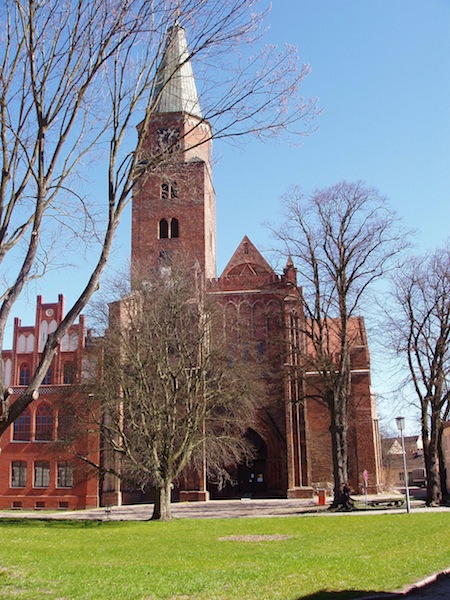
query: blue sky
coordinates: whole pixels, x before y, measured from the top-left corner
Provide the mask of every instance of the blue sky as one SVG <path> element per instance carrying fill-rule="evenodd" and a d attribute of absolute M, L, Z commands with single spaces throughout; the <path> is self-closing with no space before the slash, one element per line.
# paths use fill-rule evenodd
<path fill-rule="evenodd" d="M 268 21 L 270 27 L 266 42 L 282 45 L 288 43 L 298 46 L 301 61 L 310 65 L 312 70 L 300 91 L 304 97 L 317 97 L 322 113 L 316 120 L 317 130 L 295 147 L 280 140 L 265 143 L 252 139 L 239 146 L 223 142 L 214 145 L 218 160 L 214 173 L 217 203 L 218 274 L 222 271 L 243 236 L 247 235 L 262 250 L 271 246 L 270 235 L 263 222 L 276 222 L 279 216 L 280 198 L 291 184 L 298 184 L 306 190 L 325 187 L 341 180 L 362 180 L 381 191 L 409 228 L 417 229 L 418 251 L 424 251 L 443 244 L 449 236 L 450 171 L 450 2 L 445 0 L 275 0 Z M 42 293 L 46 301 L 56 301 L 58 292 L 65 293 L 68 304 L 80 286 L 78 274 L 83 275 L 83 262 L 81 258 L 79 269 L 65 276 L 55 274 L 31 287 L 28 297 L 18 303 L 14 312 L 26 325 L 34 321 L 35 293 Z M 121 224 L 112 263 L 124 263 L 130 253 L 130 222 L 128 213 Z M 386 388 L 385 375 L 374 363 L 374 388 Z"/>
<path fill-rule="evenodd" d="M 288 42 L 297 45 L 302 62 L 308 63 L 312 70 L 304 83 L 302 95 L 318 97 L 322 114 L 316 119 L 317 131 L 304 139 L 301 147 L 296 148 L 280 143 L 262 144 L 254 141 L 247 143 L 244 149 L 221 148 L 222 158 L 215 171 L 218 224 L 218 267 L 219 273 L 245 232 L 259 248 L 268 246 L 267 231 L 260 225 L 263 221 L 276 219 L 280 197 L 291 184 L 298 184 L 306 190 L 327 186 L 341 180 L 363 180 L 381 191 L 409 228 L 418 229 L 417 242 L 420 250 L 433 248 L 447 240 L 450 211 L 450 2 L 443 0 L 286 0 L 275 0 L 270 19 L 270 39 L 278 44 Z"/>
<path fill-rule="evenodd" d="M 362 180 L 380 190 L 404 222 L 406 228 L 416 230 L 417 253 L 431 250 L 449 240 L 450 194 L 450 2 L 440 0 L 275 0 L 270 18 L 270 36 L 276 44 L 291 43 L 297 45 L 301 61 L 309 64 L 312 70 L 304 83 L 302 95 L 318 97 L 322 112 L 316 121 L 317 131 L 304 139 L 301 147 L 295 148 L 282 143 L 262 144 L 252 141 L 242 150 L 227 147 L 215 172 L 218 226 L 218 269 L 219 273 L 245 233 L 261 249 L 271 246 L 270 235 L 262 222 L 278 220 L 281 196 L 291 184 L 298 184 L 306 190 L 325 187 L 341 180 Z M 372 376 L 373 388 L 379 395 L 379 411 L 383 424 L 395 432 L 394 418 L 400 411 L 407 415 L 407 433 L 412 434 L 419 431 L 417 412 L 402 405 L 396 389 L 400 380 L 396 367 L 374 343 L 378 331 L 371 332 Z"/>

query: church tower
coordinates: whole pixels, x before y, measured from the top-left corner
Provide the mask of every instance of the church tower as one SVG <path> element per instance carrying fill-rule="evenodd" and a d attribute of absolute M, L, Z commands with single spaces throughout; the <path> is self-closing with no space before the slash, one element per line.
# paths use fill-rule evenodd
<path fill-rule="evenodd" d="M 163 55 L 157 71 L 153 96 L 154 110 L 148 125 L 140 159 L 142 170 L 134 191 L 132 207 L 132 251 L 131 260 L 132 272 L 142 280 L 148 270 L 159 268 L 165 261 L 182 257 L 187 262 L 187 266 L 198 264 L 207 279 L 216 278 L 216 235 L 215 194 L 212 182 L 211 152 L 212 148 L 212 133 L 210 125 L 202 116 L 192 69 L 189 57 L 184 29 L 177 22 L 169 31 Z"/>

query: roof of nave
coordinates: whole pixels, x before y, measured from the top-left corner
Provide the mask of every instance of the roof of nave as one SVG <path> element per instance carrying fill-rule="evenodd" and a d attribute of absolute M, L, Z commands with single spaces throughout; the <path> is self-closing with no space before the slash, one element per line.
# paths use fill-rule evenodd
<path fill-rule="evenodd" d="M 347 336 L 352 358 L 352 369 L 367 369 L 370 365 L 370 357 L 368 344 L 364 321 L 363 317 L 356 316 L 349 318 L 347 325 Z M 327 318 L 323 323 L 324 329 L 322 333 L 326 339 L 326 347 L 329 356 L 339 354 L 341 346 L 341 337 L 342 331 L 340 319 Z M 306 334 L 306 352 L 311 357 L 313 362 L 315 362 L 316 353 L 311 335 L 314 330 L 314 335 L 318 334 L 319 330 L 316 324 L 313 329 L 311 320 L 306 320 L 306 329 L 309 333 Z"/>
<path fill-rule="evenodd" d="M 202 118 L 198 96 L 186 39 L 185 30 L 177 22 L 169 29 L 165 48 L 161 61 L 157 69 L 153 97 L 156 102 L 156 113 L 184 112 Z"/>

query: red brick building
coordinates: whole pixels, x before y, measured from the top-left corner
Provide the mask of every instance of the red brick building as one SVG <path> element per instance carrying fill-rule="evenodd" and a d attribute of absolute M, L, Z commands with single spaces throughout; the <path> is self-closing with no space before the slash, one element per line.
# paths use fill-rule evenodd
<path fill-rule="evenodd" d="M 233 495 L 248 493 L 264 495 L 299 497 L 311 495 L 313 487 L 332 482 L 332 470 L 328 411 L 320 402 L 308 400 L 308 389 L 313 385 L 314 373 L 302 374 L 299 365 L 299 349 L 307 350 L 306 340 L 301 337 L 300 319 L 304 319 L 295 266 L 289 261 L 281 276 L 276 273 L 247 237 L 243 239 L 221 276 L 216 280 L 215 194 L 212 182 L 211 141 L 212 133 L 209 123 L 202 118 L 193 75 L 189 64 L 184 30 L 176 25 L 171 29 L 164 57 L 157 74 L 157 109 L 150 122 L 142 158 L 143 166 L 153 161 L 161 150 L 169 148 L 169 159 L 161 163 L 159 172 L 143 177 L 133 195 L 132 238 L 132 271 L 145 278 L 146 269 L 158 269 L 161 260 L 177 255 L 199 266 L 206 278 L 209 293 L 223 308 L 224 325 L 229 331 L 238 324 L 243 355 L 249 353 L 263 360 L 268 368 L 271 403 L 261 408 L 257 430 L 248 433 L 258 450 L 258 457 L 252 467 L 241 466 L 236 473 L 237 486 L 224 492 Z M 363 483 L 363 470 L 368 471 L 371 492 L 379 489 L 381 459 L 375 401 L 370 389 L 370 360 L 363 318 L 352 320 L 352 398 L 350 404 L 349 454 L 350 482 L 355 490 Z M 208 482 L 188 478 L 180 484 L 180 497 L 185 499 L 207 497 Z"/>
<path fill-rule="evenodd" d="M 73 325 L 64 337 L 42 384 L 39 391 L 39 396 L 2 436 L 0 460 L 0 509 L 18 508 L 25 509 L 78 509 L 98 506 L 99 498 L 97 476 L 89 472 L 81 461 L 77 460 L 67 444 L 73 437 L 75 425 L 72 413 L 64 402 L 74 385 L 80 382 L 83 366 L 83 358 L 86 340 L 85 321 L 82 315 L 78 323 Z M 15 318 L 12 349 L 3 351 L 2 355 L 6 386 L 12 388 L 11 403 L 15 400 L 26 387 L 32 373 L 37 365 L 48 334 L 55 330 L 64 315 L 64 300 L 61 294 L 56 303 L 44 303 L 41 296 L 37 297 L 35 325 L 22 325 L 20 319 Z M 79 436 L 75 445 L 82 453 L 88 453 L 95 459 L 98 455 L 98 436 Z"/>
<path fill-rule="evenodd" d="M 241 356 L 251 355 L 262 361 L 267 371 L 267 394 L 258 414 L 258 425 L 247 433 L 259 452 L 252 466 L 241 465 L 236 468 L 236 485 L 219 493 L 201 476 L 186 476 L 175 491 L 175 497 L 181 499 L 206 499 L 209 494 L 239 496 L 247 494 L 278 497 L 309 497 L 315 489 L 333 482 L 328 411 L 321 403 L 308 397 L 316 376 L 314 372 L 306 373 L 300 368 L 301 355 L 309 350 L 300 325 L 304 317 L 295 266 L 289 260 L 282 274 L 277 274 L 247 237 L 243 239 L 220 277 L 216 279 L 216 246 L 215 195 L 212 179 L 211 144 L 211 126 L 202 116 L 191 66 L 188 60 L 184 30 L 176 24 L 170 32 L 164 57 L 158 69 L 155 93 L 156 109 L 150 120 L 140 162 L 142 172 L 133 194 L 131 250 L 132 278 L 145 279 L 146 270 L 160 268 L 168 257 L 181 256 L 204 274 L 209 295 L 222 307 L 224 327 L 240 329 Z M 57 405 L 59 395 L 70 382 L 64 377 L 71 363 L 76 377 L 81 377 L 84 342 L 84 322 L 81 318 L 54 359 L 49 379 L 42 385 L 40 398 L 3 438 L 0 462 L 0 507 L 8 508 L 15 504 L 24 508 L 79 508 L 96 505 L 98 500 L 96 479 L 77 469 L 72 457 L 54 453 L 49 442 L 59 437 L 61 417 Z M 363 318 L 352 320 L 352 395 L 350 406 L 349 452 L 350 484 L 356 491 L 363 481 L 363 470 L 369 471 L 369 491 L 379 490 L 381 459 L 375 401 L 370 389 L 370 360 Z M 62 297 L 57 304 L 45 304 L 38 298 L 35 326 L 26 328 L 16 319 L 13 350 L 2 354 L 15 395 L 26 382 L 26 369 L 31 370 L 38 360 L 41 342 L 62 316 Z M 123 498 L 120 482 L 107 475 L 102 482 L 102 503 L 140 500 L 138 496 L 130 494 Z M 80 439 L 79 444 L 92 444 L 91 452 L 98 452 L 98 439 Z M 158 171 L 145 172 L 146 164 L 159 164 Z"/>

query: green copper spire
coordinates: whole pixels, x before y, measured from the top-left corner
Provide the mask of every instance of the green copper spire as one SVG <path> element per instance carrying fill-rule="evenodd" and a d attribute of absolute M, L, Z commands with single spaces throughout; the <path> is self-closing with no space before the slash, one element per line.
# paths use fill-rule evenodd
<path fill-rule="evenodd" d="M 177 22 L 169 29 L 168 37 L 161 62 L 157 68 L 155 89 L 153 98 L 156 102 L 156 112 L 160 113 L 177 112 L 184 112 L 202 118 L 195 81 L 189 57 L 186 39 L 185 31 Z"/>

